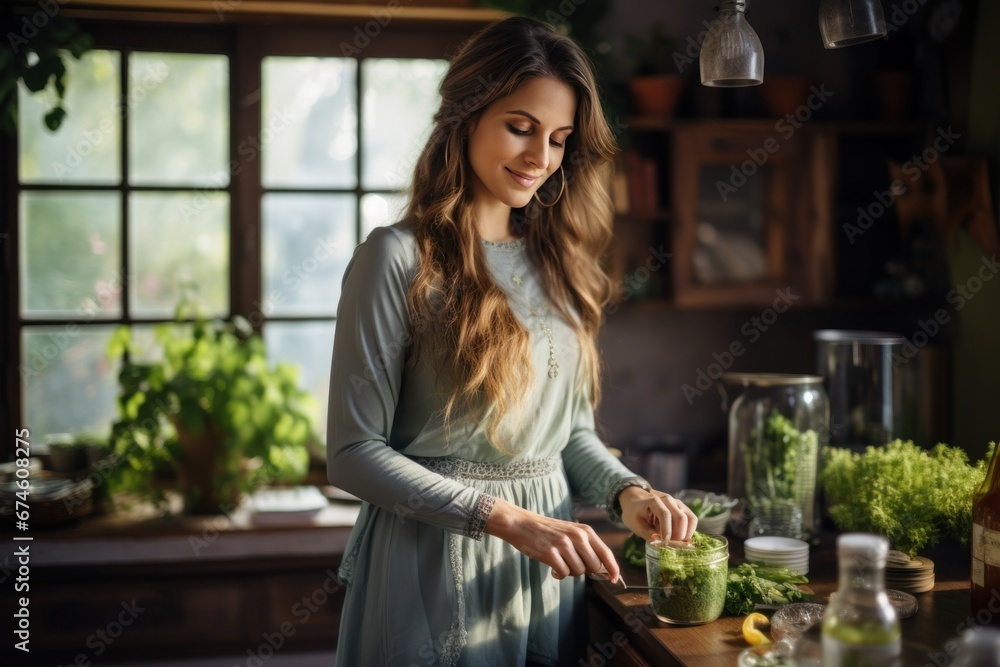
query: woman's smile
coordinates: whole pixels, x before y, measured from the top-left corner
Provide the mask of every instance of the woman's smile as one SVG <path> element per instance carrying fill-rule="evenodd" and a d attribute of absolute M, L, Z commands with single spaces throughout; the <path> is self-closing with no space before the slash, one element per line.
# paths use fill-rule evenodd
<path fill-rule="evenodd" d="M 533 186 L 538 179 L 538 177 L 533 177 L 527 174 L 513 170 L 506 167 L 505 168 L 512 177 L 515 182 L 527 188 Z"/>

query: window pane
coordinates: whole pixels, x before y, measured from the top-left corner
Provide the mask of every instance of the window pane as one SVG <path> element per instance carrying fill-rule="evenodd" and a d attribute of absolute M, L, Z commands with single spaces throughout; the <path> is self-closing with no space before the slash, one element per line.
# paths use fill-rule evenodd
<path fill-rule="evenodd" d="M 261 309 L 265 316 L 278 315 L 286 316 L 335 315 L 344 271 L 356 247 L 355 234 L 356 223 L 355 200 L 354 195 L 306 195 L 273 193 L 264 196 L 262 204 L 263 244 L 263 274 L 264 294 Z"/>
<path fill-rule="evenodd" d="M 106 434 L 116 413 L 117 379 L 120 362 L 108 358 L 106 350 L 114 326 L 69 325 L 59 326 L 27 326 L 22 331 L 22 357 L 21 378 L 27 426 L 40 442 L 46 433 L 78 433 L 82 431 L 98 431 Z"/>
<path fill-rule="evenodd" d="M 229 65 L 227 57 L 216 55 L 150 53 L 134 53 L 129 55 L 129 177 L 132 184 L 228 186 L 229 180 L 229 116 L 228 107 L 229 85 Z"/>
<path fill-rule="evenodd" d="M 415 163 L 429 135 L 432 118 L 440 103 L 438 88 L 447 68 L 447 61 L 419 59 L 372 59 L 362 61 L 363 109 L 362 136 L 362 187 L 374 189 L 393 189 L 403 187 L 409 183 Z"/>
<path fill-rule="evenodd" d="M 260 143 L 264 146 L 262 179 L 265 187 L 324 187 L 354 188 L 357 182 L 356 167 L 357 137 L 356 60 L 344 58 L 266 57 L 262 65 L 262 128 Z"/>
<path fill-rule="evenodd" d="M 79 61 L 64 52 L 68 79 L 64 104 L 67 114 L 55 134 L 44 126 L 44 117 L 55 98 L 54 94 L 30 94 L 22 83 L 19 87 L 18 107 L 19 175 L 22 183 L 70 183 L 115 184 L 121 181 L 120 149 L 121 131 L 119 96 L 120 54 L 114 51 L 96 50 L 85 53 Z"/>
<path fill-rule="evenodd" d="M 118 317 L 121 313 L 120 291 L 125 281 L 121 275 L 120 195 L 116 193 L 72 192 L 22 192 L 20 196 L 19 230 L 20 256 L 19 266 L 21 311 L 24 317 L 82 319 Z"/>
<path fill-rule="evenodd" d="M 229 196 L 225 193 L 184 192 L 178 193 L 146 193 L 134 193 L 129 200 L 130 289 L 132 316 L 171 318 L 182 295 L 182 288 L 189 284 L 196 289 L 196 300 L 209 316 L 227 316 L 229 311 Z"/>
<path fill-rule="evenodd" d="M 272 322 L 265 324 L 263 332 L 269 363 L 287 362 L 295 364 L 300 368 L 300 385 L 314 397 L 316 403 L 312 417 L 315 430 L 322 442 L 326 442 L 326 428 L 329 394 L 329 380 L 335 327 L 334 322 Z"/>
<path fill-rule="evenodd" d="M 370 193 L 361 197 L 361 232 L 362 240 L 366 239 L 373 229 L 379 226 L 392 224 L 400 220 L 408 201 L 407 196 L 401 193 L 383 194 Z"/>

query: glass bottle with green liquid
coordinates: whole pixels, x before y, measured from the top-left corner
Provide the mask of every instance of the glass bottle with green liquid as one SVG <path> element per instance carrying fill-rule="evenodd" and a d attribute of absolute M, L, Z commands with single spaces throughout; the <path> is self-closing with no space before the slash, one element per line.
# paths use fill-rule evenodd
<path fill-rule="evenodd" d="M 824 613 L 822 624 L 822 651 L 824 667 L 901 667 L 901 634 L 899 620 L 885 592 L 884 571 L 889 544 L 884 537 L 861 533 L 848 533 L 838 536 L 839 588 Z"/>

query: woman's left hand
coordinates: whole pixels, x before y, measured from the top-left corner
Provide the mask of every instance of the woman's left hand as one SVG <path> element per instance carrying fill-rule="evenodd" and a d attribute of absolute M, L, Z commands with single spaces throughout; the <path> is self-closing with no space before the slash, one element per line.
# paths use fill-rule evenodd
<path fill-rule="evenodd" d="M 690 541 L 699 521 L 692 511 L 682 502 L 666 493 L 654 490 L 647 491 L 636 485 L 625 488 L 618 496 L 623 523 L 637 535 L 645 540 L 650 541 L 654 533 L 664 540 Z"/>

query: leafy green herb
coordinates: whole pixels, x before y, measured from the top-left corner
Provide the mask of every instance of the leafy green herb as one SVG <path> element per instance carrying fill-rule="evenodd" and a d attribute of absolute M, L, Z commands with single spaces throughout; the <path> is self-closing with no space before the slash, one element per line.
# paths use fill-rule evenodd
<path fill-rule="evenodd" d="M 657 616 L 675 623 L 696 624 L 715 620 L 721 613 L 725 603 L 728 554 L 724 541 L 696 532 L 692 535 L 691 548 L 662 547 L 656 562 L 647 564 L 650 586 L 663 585 L 662 589 L 655 588 L 650 590 L 651 605 Z"/>
<path fill-rule="evenodd" d="M 703 498 L 699 497 L 692 500 L 689 507 L 699 520 L 719 515 L 725 512 L 726 508 L 723 504 L 716 502 L 708 502 Z"/>
<path fill-rule="evenodd" d="M 632 533 L 626 538 L 623 544 L 623 556 L 627 562 L 638 567 L 645 567 L 646 558 L 645 551 L 646 543 L 644 539 Z"/>
<path fill-rule="evenodd" d="M 972 494 L 984 480 L 987 463 L 996 444 L 991 442 L 986 458 L 971 466 L 964 450 L 940 443 L 928 451 L 917 446 L 911 441 L 898 440 L 881 447 L 869 446 L 863 454 L 846 449 L 828 448 L 821 478 L 829 505 L 829 514 L 838 528 L 843 530 L 872 532 L 887 537 L 896 549 L 912 555 L 946 537 L 965 544 L 972 532 Z"/>
<path fill-rule="evenodd" d="M 776 567 L 747 562 L 729 570 L 725 598 L 725 611 L 732 615 L 745 615 L 751 613 L 757 604 L 787 604 L 793 602 L 809 602 L 815 600 L 815 596 L 799 589 L 797 584 L 808 583 L 808 579 L 803 575 L 783 567 Z"/>
<path fill-rule="evenodd" d="M 767 418 L 763 429 L 753 431 L 749 442 L 742 443 L 745 467 L 746 495 L 750 512 L 755 516 L 775 520 L 788 515 L 789 510 L 796 506 L 801 509 L 803 523 L 807 526 L 812 524 L 817 470 L 819 439 L 817 434 L 812 428 L 801 433 L 788 418 L 773 410 Z"/>

